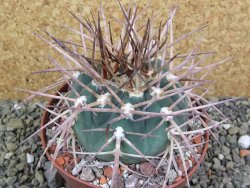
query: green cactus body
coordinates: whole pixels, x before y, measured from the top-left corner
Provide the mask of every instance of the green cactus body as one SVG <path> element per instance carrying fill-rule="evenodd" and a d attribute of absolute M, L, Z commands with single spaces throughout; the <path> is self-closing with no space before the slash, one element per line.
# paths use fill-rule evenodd
<path fill-rule="evenodd" d="M 168 142 L 168 138 L 166 129 L 169 125 L 169 121 L 165 121 L 162 126 L 151 133 L 150 136 L 144 137 L 136 135 L 126 134 L 126 132 L 140 133 L 147 134 L 162 121 L 162 117 L 157 117 L 145 120 L 134 122 L 125 118 L 110 125 L 107 125 L 108 122 L 120 115 L 119 113 L 114 113 L 100 112 L 96 113 L 85 111 L 79 114 L 73 127 L 75 133 L 79 143 L 89 152 L 97 152 L 113 134 L 111 131 L 82 131 L 84 130 L 88 130 L 100 128 L 108 128 L 113 130 L 117 127 L 121 127 L 124 129 L 127 139 L 134 144 L 136 148 L 140 150 L 145 156 L 155 156 L 164 150 Z M 124 103 L 125 104 L 129 103 L 133 105 L 148 100 L 152 98 L 149 89 L 146 89 L 141 97 L 130 96 L 127 91 L 118 90 L 117 94 Z M 160 112 L 163 107 L 168 107 L 181 97 L 180 93 L 176 95 L 157 101 L 146 109 L 147 112 Z M 87 100 L 86 104 L 90 104 L 98 99 L 78 84 L 74 82 L 73 87 L 81 96 L 86 96 Z M 78 80 L 86 85 L 97 93 L 101 94 L 100 90 L 97 85 L 93 84 L 93 80 L 85 74 L 79 74 Z M 138 163 L 145 159 L 135 157 L 121 156 L 121 161 L 127 164 Z M 134 154 L 139 154 L 127 144 L 123 142 L 121 144 L 121 151 L 125 153 Z M 173 120 L 179 125 L 187 121 L 187 116 L 175 116 Z M 173 110 L 174 111 L 187 108 L 187 102 L 184 98 Z M 98 158 L 105 161 L 113 161 L 113 155 L 98 155 Z M 114 141 L 103 151 L 113 151 L 115 148 L 115 141 Z M 161 80 L 160 87 L 161 88 L 168 84 L 168 80 L 165 78 Z M 120 109 L 121 107 L 116 100 L 112 97 L 111 101 Z M 100 86 L 103 93 L 108 92 L 104 86 Z M 76 96 L 72 90 L 69 97 L 76 98 Z M 138 115 L 134 115 L 133 118 L 135 120 L 142 117 Z M 144 107 L 135 109 L 142 111 Z M 101 108 L 100 106 L 96 106 L 96 108 Z M 107 104 L 104 108 L 108 108 Z M 177 84 L 174 85 L 178 87 Z"/>

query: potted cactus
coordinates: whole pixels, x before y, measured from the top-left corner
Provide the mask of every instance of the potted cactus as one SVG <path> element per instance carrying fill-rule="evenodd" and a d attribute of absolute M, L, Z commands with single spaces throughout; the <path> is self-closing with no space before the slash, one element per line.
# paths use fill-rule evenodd
<path fill-rule="evenodd" d="M 208 90 L 203 86 L 209 82 L 206 78 L 208 72 L 227 60 L 208 65 L 202 66 L 206 59 L 211 56 L 212 52 L 199 52 L 197 48 L 186 54 L 175 54 L 172 47 L 177 43 L 203 28 L 192 31 L 174 40 L 173 35 L 172 22 L 176 9 L 171 10 L 169 18 L 156 29 L 151 19 L 142 25 L 136 24 L 142 13 L 136 5 L 126 10 L 124 6 L 118 1 L 124 17 L 124 21 L 118 21 L 122 26 L 122 31 L 117 39 L 112 32 L 111 25 L 107 20 L 102 7 L 97 14 L 97 18 L 91 14 L 91 18 L 78 16 L 70 12 L 80 25 L 80 30 L 66 27 L 80 37 L 80 43 L 59 39 L 46 32 L 48 39 L 41 35 L 35 34 L 64 57 L 65 62 L 61 63 L 52 57 L 48 58 L 54 67 L 40 72 L 58 72 L 63 75 L 58 81 L 37 92 L 24 90 L 33 94 L 28 100 L 37 95 L 52 98 L 48 105 L 40 105 L 44 110 L 41 128 L 35 134 L 41 131 L 41 136 L 47 158 L 51 159 L 70 187 L 123 187 L 124 179 L 132 177 L 130 176 L 141 177 L 144 181 L 140 184 L 130 186 L 162 186 L 179 187 L 189 183 L 188 179 L 198 167 L 205 155 L 207 149 L 209 134 L 213 134 L 213 130 L 223 122 L 213 121 L 206 111 L 211 108 L 218 110 L 215 105 L 220 103 L 211 103 L 202 97 Z M 91 166 L 106 167 L 112 165 L 110 183 L 102 183 L 94 179 L 88 182 L 80 177 L 88 172 L 83 170 Z M 150 179 L 154 176 L 162 176 L 163 180 L 159 185 L 150 183 Z M 61 87 L 54 95 L 47 92 L 57 87 Z M 173 181 L 169 180 L 170 173 L 174 171 L 176 175 Z M 196 88 L 204 92 L 200 95 L 195 93 Z M 74 166 L 70 168 L 66 167 L 70 160 Z M 125 178 L 123 171 L 131 175 Z M 134 168 L 135 164 L 139 164 L 139 168 Z M 145 167 L 151 173 L 145 173 Z M 52 132 L 51 137 L 45 132 Z"/>

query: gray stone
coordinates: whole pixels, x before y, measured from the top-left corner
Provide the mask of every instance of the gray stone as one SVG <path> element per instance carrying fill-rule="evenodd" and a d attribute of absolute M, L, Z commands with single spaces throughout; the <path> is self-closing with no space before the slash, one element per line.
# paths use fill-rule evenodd
<path fill-rule="evenodd" d="M 219 148 L 215 148 L 214 153 L 214 155 L 219 155 L 221 153 L 221 149 Z"/>
<path fill-rule="evenodd" d="M 7 152 L 2 152 L 0 155 L 0 166 L 2 166 L 5 160 L 5 158 L 4 158 Z"/>
<path fill-rule="evenodd" d="M 103 169 L 101 168 L 93 167 L 92 169 L 94 172 L 96 177 L 100 178 L 103 174 Z"/>
<path fill-rule="evenodd" d="M 198 184 L 193 187 L 195 188 L 200 188 L 202 187 Z"/>
<path fill-rule="evenodd" d="M 241 185 L 239 181 L 233 181 L 233 184 L 235 188 L 241 188 Z"/>
<path fill-rule="evenodd" d="M 9 142 L 15 143 L 16 141 L 17 143 L 17 137 L 15 136 L 8 136 L 4 139 L 7 140 Z"/>
<path fill-rule="evenodd" d="M 37 181 L 41 184 L 45 183 L 44 182 L 44 177 L 42 172 L 40 171 L 36 171 L 35 173 L 35 177 Z"/>
<path fill-rule="evenodd" d="M 177 174 L 175 170 L 171 169 L 169 172 L 168 179 L 168 181 L 170 184 L 173 183 L 177 176 Z"/>
<path fill-rule="evenodd" d="M 219 186 L 219 188 L 225 188 L 225 187 L 224 183 L 221 182 Z"/>
<path fill-rule="evenodd" d="M 232 156 L 230 155 L 226 155 L 225 158 L 226 159 L 230 161 L 232 161 Z"/>
<path fill-rule="evenodd" d="M 235 164 L 231 161 L 229 162 L 227 162 L 226 167 L 228 169 L 233 169 L 234 165 Z"/>
<path fill-rule="evenodd" d="M 239 163 L 240 163 L 239 149 L 238 148 L 234 148 L 231 153 L 232 153 L 232 155 L 234 162 Z"/>
<path fill-rule="evenodd" d="M 9 162 L 9 163 L 8 167 L 13 168 L 11 167 L 15 167 L 16 163 L 16 160 L 11 159 Z"/>
<path fill-rule="evenodd" d="M 12 131 L 18 129 L 24 128 L 25 127 L 24 123 L 22 119 L 11 119 L 7 125 L 7 129 L 8 131 Z"/>
<path fill-rule="evenodd" d="M 217 158 L 213 158 L 213 163 L 214 161 L 213 167 L 216 171 L 217 170 L 220 168 L 220 160 Z"/>
<path fill-rule="evenodd" d="M 91 168 L 84 168 L 83 167 L 82 172 L 80 176 L 80 180 L 81 179 L 85 181 L 91 181 L 95 179 L 95 177 L 93 171 L 92 172 Z"/>
<path fill-rule="evenodd" d="M 8 177 L 11 177 L 16 175 L 17 173 L 17 169 L 15 168 L 8 168 L 6 172 Z"/>
<path fill-rule="evenodd" d="M 43 166 L 44 170 L 49 170 L 51 167 L 51 162 L 50 161 L 46 161 L 44 164 L 44 168 Z"/>
<path fill-rule="evenodd" d="M 232 144 L 237 145 L 237 136 L 236 135 L 232 135 L 230 139 L 231 140 L 227 140 Z"/>
<path fill-rule="evenodd" d="M 240 162 L 242 166 L 243 165 L 244 166 L 245 165 L 245 161 L 244 158 L 241 158 Z"/>
<path fill-rule="evenodd" d="M 28 145 L 22 145 L 20 149 L 20 150 L 24 153 L 30 152 L 31 148 L 31 146 L 27 144 Z"/>
<path fill-rule="evenodd" d="M 30 178 L 25 174 L 22 176 L 21 177 L 19 180 L 20 184 L 23 184 Z"/>
<path fill-rule="evenodd" d="M 6 183 L 5 179 L 3 178 L 1 178 L 0 181 L 0 187 L 5 187 Z"/>
<path fill-rule="evenodd" d="M 131 175 L 126 179 L 125 184 L 125 188 L 133 188 L 137 185 L 138 179 L 138 178 L 133 175 Z"/>
<path fill-rule="evenodd" d="M 26 163 L 19 163 L 16 165 L 16 169 L 19 171 L 22 171 L 23 170 Z"/>
<path fill-rule="evenodd" d="M 7 130 L 7 129 L 6 125 L 1 123 L 1 120 L 0 122 L 0 132 L 3 132 Z"/>
<path fill-rule="evenodd" d="M 44 175 L 46 179 L 47 184 L 48 182 L 48 187 L 50 188 L 54 188 L 61 187 L 63 185 L 63 181 L 64 181 L 62 177 L 60 175 L 55 168 L 52 168 L 52 170 L 49 169 L 44 172 Z"/>
<path fill-rule="evenodd" d="M 208 180 L 207 175 L 202 174 L 202 176 L 201 174 L 199 178 L 200 182 L 206 182 Z"/>
<path fill-rule="evenodd" d="M 26 162 L 26 154 L 25 153 L 21 153 L 19 156 L 20 162 Z"/>
<path fill-rule="evenodd" d="M 7 146 L 8 151 L 15 151 L 18 147 L 16 143 L 13 143 L 9 142 L 11 143 L 6 143 L 6 148 Z"/>
<path fill-rule="evenodd" d="M 191 180 L 194 185 L 198 183 L 198 179 L 196 178 L 194 178 Z"/>
<path fill-rule="evenodd" d="M 248 156 L 245 156 L 245 160 L 248 165 L 250 166 L 250 155 L 246 155 Z"/>
<path fill-rule="evenodd" d="M 44 184 L 39 186 L 39 188 L 48 188 L 47 184 L 46 183 Z M 62 188 L 64 188 L 63 186 Z"/>
<path fill-rule="evenodd" d="M 208 188 L 207 182 L 202 182 L 201 184 L 202 188 Z"/>
<path fill-rule="evenodd" d="M 38 186 L 39 184 L 39 183 L 36 179 L 32 179 L 31 184 L 35 186 Z"/>
<path fill-rule="evenodd" d="M 247 174 L 243 176 L 243 182 L 242 187 L 249 187 L 250 185 L 250 178 L 249 174 Z"/>
<path fill-rule="evenodd" d="M 17 180 L 17 177 L 15 176 L 11 177 L 6 178 L 6 183 L 8 186 L 12 186 Z"/>
<path fill-rule="evenodd" d="M 226 184 L 226 188 L 235 188 L 232 182 L 227 182 Z"/>
<path fill-rule="evenodd" d="M 248 134 L 249 130 L 249 126 L 248 123 L 242 123 L 242 124 L 239 131 L 239 135 L 243 135 Z"/>
<path fill-rule="evenodd" d="M 235 126 L 231 127 L 229 130 L 228 128 L 228 132 L 230 135 L 234 135 L 238 133 L 239 131 L 239 127 Z"/>
<path fill-rule="evenodd" d="M 29 186 L 23 185 L 18 188 L 31 188 Z"/>
<path fill-rule="evenodd" d="M 223 145 L 222 148 L 222 154 L 225 156 L 230 154 L 230 150 L 227 146 Z"/>

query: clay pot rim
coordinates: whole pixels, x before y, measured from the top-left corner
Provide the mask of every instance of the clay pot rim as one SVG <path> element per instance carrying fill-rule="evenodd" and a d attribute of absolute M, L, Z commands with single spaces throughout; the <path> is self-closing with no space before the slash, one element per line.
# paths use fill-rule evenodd
<path fill-rule="evenodd" d="M 193 175 L 200 165 L 203 160 L 204 160 L 208 147 L 209 135 L 210 135 L 209 131 L 206 131 L 205 136 L 205 145 L 204 145 L 202 153 L 198 161 L 195 166 L 192 167 L 188 174 L 188 175 L 189 181 L 192 175 Z M 85 181 L 79 179 L 79 178 L 74 176 L 70 173 L 64 170 L 65 169 L 61 167 L 54 162 L 53 161 L 53 165 L 60 173 L 65 175 L 66 176 L 67 176 L 74 181 L 78 181 L 77 182 L 93 188 L 99 188 L 102 186 L 97 186 Z M 46 128 L 44 129 L 42 129 L 40 135 L 41 140 L 43 149 L 45 150 L 47 146 L 46 132 Z M 185 185 L 187 180 L 186 179 L 185 175 L 180 181 L 169 186 L 166 187 L 170 188 L 181 187 Z M 42 119 L 41 122 L 41 128 L 48 122 L 49 112 L 45 110 L 43 113 Z M 65 84 L 58 90 L 61 92 L 66 90 L 67 88 L 67 84 Z M 52 162 L 52 158 L 47 149 L 46 154 L 48 160 Z M 57 99 L 51 99 L 48 104 L 50 105 L 54 104 Z"/>

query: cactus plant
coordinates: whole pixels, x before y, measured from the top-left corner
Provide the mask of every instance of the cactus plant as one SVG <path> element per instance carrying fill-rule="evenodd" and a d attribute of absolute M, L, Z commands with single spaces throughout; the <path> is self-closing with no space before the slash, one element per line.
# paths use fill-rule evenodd
<path fill-rule="evenodd" d="M 80 25 L 80 31 L 66 26 L 71 31 L 77 34 L 81 39 L 81 44 L 56 38 L 49 33 L 45 32 L 51 40 L 46 39 L 41 35 L 35 34 L 51 46 L 65 58 L 66 65 L 59 62 L 53 58 L 49 58 L 54 67 L 40 72 L 59 72 L 63 74 L 62 78 L 52 85 L 37 92 L 25 90 L 33 94 L 29 99 L 36 95 L 59 99 L 58 104 L 52 108 L 39 105 L 51 114 L 51 119 L 43 128 L 52 125 L 56 126 L 56 133 L 48 144 L 47 149 L 56 141 L 57 145 L 54 155 L 54 160 L 58 153 L 64 146 L 66 141 L 75 158 L 77 154 L 74 147 L 77 141 L 85 150 L 81 154 L 90 154 L 92 159 L 97 158 L 104 161 L 114 161 L 113 180 L 118 176 L 117 170 L 119 165 L 137 163 L 144 161 L 148 161 L 159 168 L 166 159 L 168 164 L 164 186 L 170 170 L 175 162 L 174 152 L 180 156 L 187 176 L 187 171 L 185 163 L 184 151 L 190 151 L 197 162 L 199 157 L 195 151 L 195 146 L 192 141 L 193 137 L 205 131 L 210 131 L 226 120 L 215 122 L 207 115 L 206 110 L 212 108 L 219 111 L 215 106 L 220 103 L 209 103 L 203 96 L 208 90 L 202 86 L 210 82 L 205 79 L 209 71 L 228 60 L 228 59 L 208 65 L 202 66 L 206 59 L 211 56 L 214 52 L 199 52 L 197 47 L 188 54 L 174 54 L 173 46 L 177 43 L 204 28 L 204 26 L 188 33 L 179 38 L 174 40 L 172 22 L 176 9 L 172 10 L 168 19 L 155 30 L 151 18 L 140 28 L 136 23 L 139 17 L 143 14 L 136 5 L 127 10 L 118 1 L 125 19 L 122 23 L 122 33 L 116 41 L 112 33 L 111 24 L 107 21 L 102 7 L 97 14 L 97 20 L 91 12 L 92 19 L 85 16 L 81 18 L 70 12 Z M 45 92 L 65 83 L 68 85 L 68 92 L 53 95 Z M 200 96 L 194 92 L 199 87 L 203 92 Z M 205 71 L 198 79 L 196 73 L 201 73 Z M 112 187 L 116 187 L 116 180 L 112 182 Z M 153 159 L 159 159 L 157 165 Z M 173 64 L 179 59 L 179 63 Z M 201 122 L 195 125 L 197 121 Z"/>
<path fill-rule="evenodd" d="M 120 100 L 120 104 L 114 97 L 113 98 L 105 86 L 101 86 L 98 88 L 99 83 L 98 83 L 84 73 L 79 75 L 78 79 L 98 95 L 97 97 L 80 86 L 78 83 L 74 82 L 72 86 L 75 90 L 71 92 L 69 96 L 72 98 L 77 98 L 75 91 L 81 96 L 80 101 L 82 99 L 85 103 L 85 105 L 92 105 L 92 103 L 96 103 L 96 108 L 105 108 L 118 109 L 122 111 L 122 113 L 109 112 L 99 112 L 95 113 L 86 111 L 79 113 L 73 126 L 74 131 L 80 144 L 89 152 L 95 152 L 99 151 L 106 139 L 110 139 L 113 135 L 107 130 L 107 134 L 105 133 L 106 129 L 115 130 L 122 128 L 126 134 L 126 138 L 136 147 L 141 149 L 136 150 L 127 144 L 121 144 L 121 151 L 130 154 L 138 154 L 138 150 L 145 155 L 152 156 L 158 155 L 165 149 L 168 139 L 166 128 L 169 127 L 169 123 L 170 117 L 163 118 L 161 117 L 153 117 L 149 119 L 139 120 L 144 117 L 141 115 L 133 115 L 130 111 L 134 109 L 137 104 L 136 110 L 149 113 L 152 112 L 165 112 L 170 111 L 167 107 L 174 111 L 182 110 L 188 108 L 188 104 L 187 99 L 183 98 L 184 93 L 176 94 L 167 98 L 161 99 L 162 88 L 166 87 L 171 82 L 165 78 L 161 80 L 159 85 L 157 88 L 157 83 L 150 88 L 146 88 L 144 92 L 141 88 L 143 87 L 143 80 L 138 79 L 138 85 L 142 85 L 141 87 L 135 89 L 133 88 L 128 88 L 110 87 L 115 91 L 117 96 Z M 121 161 L 128 164 L 137 163 L 142 159 L 134 157 L 129 157 L 125 155 L 121 155 Z M 173 121 L 178 125 L 185 123 L 188 119 L 186 115 L 173 117 Z M 113 151 L 115 148 L 115 142 L 113 141 L 102 151 Z M 153 99 L 153 98 L 158 99 L 146 108 L 145 106 L 139 106 L 138 103 L 144 103 Z M 106 155 L 97 157 L 108 162 L 113 159 L 113 155 Z M 179 83 L 175 83 L 172 87 L 174 86 L 178 88 Z M 118 77 L 120 84 L 123 79 Z M 126 72 L 122 68 L 121 72 Z M 79 105 L 78 100 L 75 105 Z M 149 79 L 145 78 L 147 83 Z M 140 75 L 145 77 L 141 72 Z M 178 104 L 175 102 L 179 100 Z M 104 131 L 97 131 L 101 129 Z"/>

